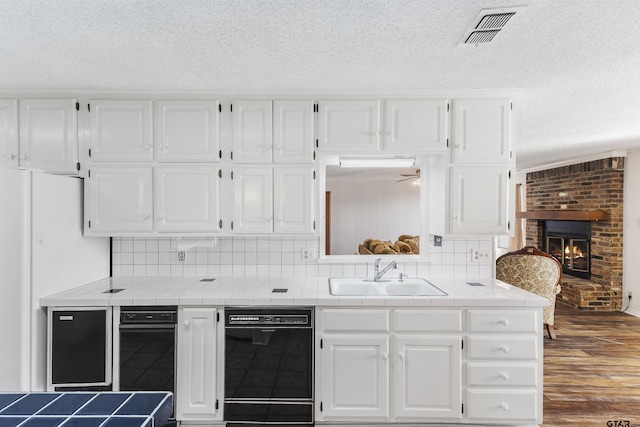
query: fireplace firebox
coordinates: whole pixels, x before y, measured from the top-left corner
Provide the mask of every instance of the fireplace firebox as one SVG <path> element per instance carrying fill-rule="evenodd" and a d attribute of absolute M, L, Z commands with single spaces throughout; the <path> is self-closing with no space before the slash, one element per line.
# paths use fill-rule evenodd
<path fill-rule="evenodd" d="M 556 258 L 563 267 L 563 273 L 587 279 L 590 279 L 590 253 L 591 223 L 588 221 L 545 221 L 545 251 Z"/>

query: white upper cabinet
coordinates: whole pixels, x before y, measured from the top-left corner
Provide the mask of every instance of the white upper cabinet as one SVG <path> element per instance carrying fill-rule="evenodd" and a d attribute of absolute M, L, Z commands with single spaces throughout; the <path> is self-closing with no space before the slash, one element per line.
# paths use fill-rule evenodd
<path fill-rule="evenodd" d="M 19 148 L 18 127 L 18 99 L 0 99 L 0 167 L 18 167 Z"/>
<path fill-rule="evenodd" d="M 273 108 L 274 112 L 273 116 L 273 140 L 274 144 L 273 157 L 273 163 L 312 163 L 314 159 L 314 117 L 313 110 L 314 106 L 312 101 L 307 100 L 297 101 L 278 100 L 273 102 Z"/>
<path fill-rule="evenodd" d="M 73 99 L 20 99 L 20 123 L 19 166 L 23 167 L 39 169 L 52 173 L 67 174 L 77 174 L 78 155 L 77 100 Z"/>
<path fill-rule="evenodd" d="M 314 196 L 313 173 L 312 167 L 253 167 L 248 166 L 234 168 L 233 175 L 234 212 L 233 231 L 240 234 L 314 234 L 313 217 Z"/>
<path fill-rule="evenodd" d="M 370 153 L 379 151 L 380 129 L 380 100 L 375 99 L 371 100 L 322 100 L 318 102 L 318 150 L 325 151 L 343 153 L 357 152 L 362 153 Z"/>
<path fill-rule="evenodd" d="M 447 100 L 443 99 L 426 100 L 428 99 L 405 100 L 385 100 L 385 128 L 383 142 L 383 149 L 388 152 L 425 153 L 444 153 L 447 149 L 448 125 Z"/>
<path fill-rule="evenodd" d="M 152 102 L 148 100 L 91 100 L 90 105 L 91 126 L 90 149 L 90 158 L 94 161 L 153 161 L 153 151 L 151 109 Z"/>
<path fill-rule="evenodd" d="M 155 135 L 156 161 L 163 162 L 215 162 L 219 160 L 219 102 L 215 100 L 162 100 L 155 103 Z"/>
<path fill-rule="evenodd" d="M 233 133 L 233 161 L 239 163 L 272 163 L 273 142 L 272 127 L 272 100 L 233 100 L 232 105 Z"/>
<path fill-rule="evenodd" d="M 153 207 L 152 202 L 153 196 L 152 167 L 104 166 L 94 166 L 89 170 L 88 175 L 85 179 L 85 231 L 89 233 L 104 233 L 108 234 L 149 232 L 153 231 Z"/>
<path fill-rule="evenodd" d="M 314 225 L 313 221 L 314 215 L 314 193 L 313 170 L 308 167 L 275 167 L 274 172 L 274 223 L 273 232 L 277 234 L 314 234 Z"/>
<path fill-rule="evenodd" d="M 510 172 L 508 166 L 465 166 L 461 167 L 453 166 L 451 170 L 450 185 L 450 211 L 449 233 L 454 234 L 477 235 L 504 235 L 510 233 L 510 217 L 508 207 L 508 198 L 510 183 Z"/>
<path fill-rule="evenodd" d="M 262 234 L 271 233 L 273 228 L 273 170 L 269 167 L 243 167 L 234 169 L 233 173 L 234 203 L 233 230 L 238 233 L 257 234 Z"/>
<path fill-rule="evenodd" d="M 218 167 L 191 164 L 187 166 L 170 166 L 164 165 L 155 167 L 155 203 L 156 229 L 160 232 L 220 232 L 219 186 L 220 176 Z"/>
<path fill-rule="evenodd" d="M 511 103 L 509 99 L 455 99 L 453 105 L 452 162 L 457 163 L 475 164 L 484 163 L 509 163 L 511 159 Z"/>

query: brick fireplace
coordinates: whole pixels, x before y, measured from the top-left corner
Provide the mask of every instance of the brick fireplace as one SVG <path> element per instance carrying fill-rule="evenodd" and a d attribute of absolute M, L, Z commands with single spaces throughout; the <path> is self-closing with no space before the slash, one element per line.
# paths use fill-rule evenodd
<path fill-rule="evenodd" d="M 547 221 L 557 222 L 575 220 L 582 222 L 588 221 L 591 231 L 590 239 L 589 274 L 578 277 L 563 272 L 562 292 L 557 298 L 582 309 L 608 311 L 619 310 L 622 304 L 623 214 L 623 192 L 624 158 L 615 157 L 541 171 L 526 173 L 526 208 L 527 212 L 526 231 L 527 245 L 532 245 L 542 249 L 546 248 Z"/>

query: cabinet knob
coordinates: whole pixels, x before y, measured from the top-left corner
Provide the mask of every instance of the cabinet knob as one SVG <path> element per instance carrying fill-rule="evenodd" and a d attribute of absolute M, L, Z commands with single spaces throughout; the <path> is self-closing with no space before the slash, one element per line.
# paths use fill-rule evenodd
<path fill-rule="evenodd" d="M 278 144 L 278 145 L 275 146 L 275 148 L 278 152 L 279 151 L 282 149 L 282 146 Z"/>
<path fill-rule="evenodd" d="M 7 158 L 10 160 L 14 160 L 16 159 L 16 155 L 12 154 L 7 155 Z"/>
<path fill-rule="evenodd" d="M 506 403 L 502 403 L 500 406 L 500 408 L 502 411 L 507 412 L 509 409 L 509 407 Z"/>
<path fill-rule="evenodd" d="M 30 158 L 26 155 L 22 155 L 21 157 L 20 155 L 20 159 L 24 160 L 28 160 Z"/>
<path fill-rule="evenodd" d="M 143 145 L 142 148 L 144 150 L 149 150 L 151 147 L 151 145 L 147 144 L 145 145 Z"/>
<path fill-rule="evenodd" d="M 504 381 L 508 381 L 509 379 L 509 377 L 507 373 L 501 373 L 500 378 Z"/>
<path fill-rule="evenodd" d="M 271 216 L 266 218 L 265 219 L 266 222 L 271 222 L 272 218 Z"/>
<path fill-rule="evenodd" d="M 500 351 L 506 354 L 509 353 L 509 347 L 506 345 L 504 345 L 500 347 Z"/>
<path fill-rule="evenodd" d="M 398 352 L 398 357 L 400 360 L 404 360 L 405 356 L 404 353 L 400 352 L 399 354 Z"/>
<path fill-rule="evenodd" d="M 381 353 L 381 358 L 384 360 L 388 360 L 388 354 L 386 353 Z"/>
<path fill-rule="evenodd" d="M 148 213 L 144 214 L 142 214 L 141 217 L 142 220 L 147 220 L 152 216 Z"/>
<path fill-rule="evenodd" d="M 508 326 L 509 324 L 510 323 L 508 319 L 503 319 L 499 322 L 504 326 Z"/>
<path fill-rule="evenodd" d="M 272 145 L 268 144 L 270 145 L 266 145 L 265 147 L 266 151 L 270 151 L 272 149 Z"/>
<path fill-rule="evenodd" d="M 190 322 L 188 319 L 183 321 L 183 325 L 184 327 L 188 327 L 190 326 Z"/>

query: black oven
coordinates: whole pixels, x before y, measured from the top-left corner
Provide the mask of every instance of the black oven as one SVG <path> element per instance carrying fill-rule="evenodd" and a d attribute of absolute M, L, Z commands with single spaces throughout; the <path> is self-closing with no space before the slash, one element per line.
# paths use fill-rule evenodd
<path fill-rule="evenodd" d="M 295 424 L 313 424 L 313 310 L 309 308 L 226 308 L 225 313 L 225 395 L 224 420 L 228 423 L 274 424 L 278 425 Z"/>
<path fill-rule="evenodd" d="M 176 359 L 175 354 L 177 311 L 175 306 L 168 307 L 162 306 L 121 307 L 119 333 L 120 337 L 119 390 L 124 391 L 168 391 L 174 393 L 175 403 L 175 377 Z"/>

